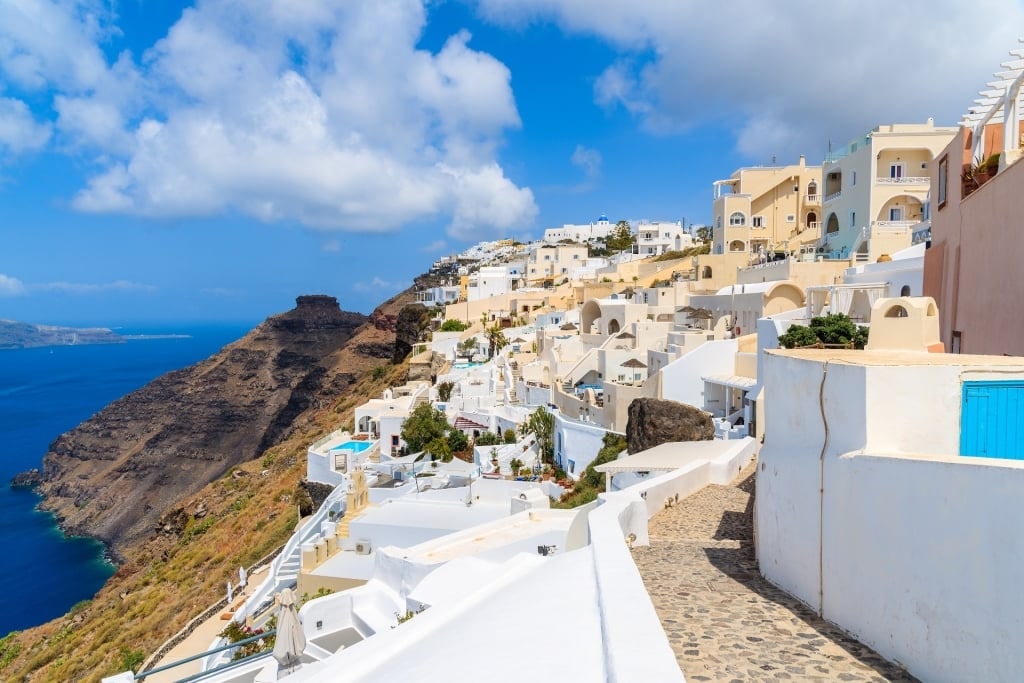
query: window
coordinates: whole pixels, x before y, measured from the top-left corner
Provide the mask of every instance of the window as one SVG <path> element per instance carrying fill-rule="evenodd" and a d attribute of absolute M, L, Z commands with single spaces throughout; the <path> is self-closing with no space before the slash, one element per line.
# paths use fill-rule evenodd
<path fill-rule="evenodd" d="M 850 213 L 850 226 L 855 228 L 856 224 L 856 214 L 853 210 Z"/>
<path fill-rule="evenodd" d="M 903 221 L 903 213 L 901 207 L 891 207 L 889 210 L 889 221 Z"/>
<path fill-rule="evenodd" d="M 796 219 L 795 215 L 789 213 L 786 217 L 786 222 L 789 223 L 794 223 Z"/>
<path fill-rule="evenodd" d="M 730 220 L 729 222 L 731 226 L 741 226 L 745 225 L 745 215 L 741 212 L 735 212 L 730 215 Z"/>
<path fill-rule="evenodd" d="M 719 214 L 716 219 L 716 227 L 721 229 L 722 225 L 722 218 Z"/>
<path fill-rule="evenodd" d="M 939 162 L 938 171 L 937 205 L 940 210 L 945 206 L 947 197 L 948 173 L 948 156 L 943 156 Z"/>
<path fill-rule="evenodd" d="M 904 177 L 904 165 L 901 163 L 896 163 L 894 162 L 890 164 L 890 168 L 889 175 L 890 179 L 898 180 Z"/>
<path fill-rule="evenodd" d="M 962 345 L 962 332 L 954 330 L 952 334 L 951 353 L 956 354 L 960 354 Z"/>
<path fill-rule="evenodd" d="M 757 228 L 764 228 L 763 221 L 763 216 L 752 216 L 752 227 Z"/>
<path fill-rule="evenodd" d="M 850 185 L 855 187 L 857 178 L 856 174 L 856 170 L 852 170 L 850 175 L 851 181 Z"/>

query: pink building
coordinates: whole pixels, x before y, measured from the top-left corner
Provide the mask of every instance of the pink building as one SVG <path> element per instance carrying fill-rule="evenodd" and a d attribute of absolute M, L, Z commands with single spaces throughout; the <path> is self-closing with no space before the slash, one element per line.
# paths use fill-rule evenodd
<path fill-rule="evenodd" d="M 972 108 L 952 142 L 939 154 L 931 172 L 931 244 L 925 255 L 924 295 L 934 298 L 939 306 L 941 337 L 947 351 L 955 353 L 1024 355 L 1024 278 L 1018 277 L 1024 268 L 1024 163 L 1018 163 L 1024 130 L 1021 120 L 1020 88 L 1024 80 L 1024 69 L 999 72 L 991 90 L 983 90 L 979 106 Z"/>

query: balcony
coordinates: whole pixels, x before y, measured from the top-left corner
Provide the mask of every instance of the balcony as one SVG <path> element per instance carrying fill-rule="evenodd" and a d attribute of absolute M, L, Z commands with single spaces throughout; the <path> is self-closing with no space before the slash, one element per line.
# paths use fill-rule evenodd
<path fill-rule="evenodd" d="M 824 196 L 824 202 L 829 202 L 838 199 L 841 195 L 843 191 L 840 190 Z"/>
<path fill-rule="evenodd" d="M 876 177 L 875 182 L 881 185 L 930 185 L 931 180 L 930 177 L 924 177 L 905 176 L 901 177 Z"/>
<path fill-rule="evenodd" d="M 814 194 L 807 194 L 805 197 L 805 205 L 820 205 L 821 201 L 821 196 L 816 193 Z"/>

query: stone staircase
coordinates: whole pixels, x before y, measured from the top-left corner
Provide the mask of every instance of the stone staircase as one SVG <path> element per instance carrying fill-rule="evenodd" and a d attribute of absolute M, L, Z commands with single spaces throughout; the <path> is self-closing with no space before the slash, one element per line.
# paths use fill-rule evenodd
<path fill-rule="evenodd" d="M 514 405 L 522 404 L 522 399 L 517 394 L 516 388 L 522 376 L 522 371 L 520 367 L 516 362 L 510 366 L 511 376 L 511 383 L 509 387 L 509 391 L 510 403 Z"/>

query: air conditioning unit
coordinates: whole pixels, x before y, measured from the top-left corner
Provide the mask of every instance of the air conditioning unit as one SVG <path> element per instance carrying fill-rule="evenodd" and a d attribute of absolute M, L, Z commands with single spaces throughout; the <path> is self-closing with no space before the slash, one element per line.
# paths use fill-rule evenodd
<path fill-rule="evenodd" d="M 369 555 L 371 552 L 371 545 L 369 541 L 358 541 L 355 545 L 355 550 L 356 554 L 363 555 Z"/>

